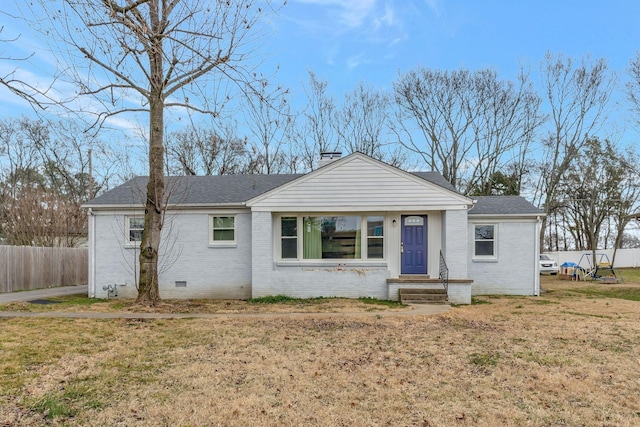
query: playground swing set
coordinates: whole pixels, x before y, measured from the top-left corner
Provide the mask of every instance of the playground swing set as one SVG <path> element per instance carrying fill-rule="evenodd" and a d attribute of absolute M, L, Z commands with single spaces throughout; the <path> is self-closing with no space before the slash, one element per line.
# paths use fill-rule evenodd
<path fill-rule="evenodd" d="M 614 269 L 607 254 L 603 253 L 596 253 L 594 262 L 594 254 L 590 252 L 582 254 L 578 263 L 563 263 L 561 267 L 567 269 L 567 273 L 571 274 L 571 280 L 582 281 L 596 281 L 609 284 L 619 283 L 623 283 L 623 279 L 621 275 L 617 274 Z"/>

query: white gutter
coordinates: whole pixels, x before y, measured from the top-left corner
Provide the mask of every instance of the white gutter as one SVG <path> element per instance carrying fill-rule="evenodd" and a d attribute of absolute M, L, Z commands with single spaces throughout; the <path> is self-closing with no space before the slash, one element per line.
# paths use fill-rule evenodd
<path fill-rule="evenodd" d="M 535 246 L 534 255 L 534 272 L 535 274 L 533 291 L 535 296 L 540 296 L 540 265 L 539 261 L 540 247 L 540 236 L 541 224 L 542 220 L 540 216 L 538 216 L 535 228 L 534 235 L 534 248 Z"/>
<path fill-rule="evenodd" d="M 234 203 L 200 203 L 178 204 L 165 205 L 165 208 L 172 209 L 195 208 L 219 208 L 223 207 L 234 208 L 247 208 L 246 203 L 244 202 L 236 202 Z M 98 205 L 82 205 L 81 208 L 100 210 L 137 209 L 143 209 L 146 207 L 141 204 L 102 204 Z"/>
<path fill-rule="evenodd" d="M 95 264 L 96 250 L 95 227 L 95 216 L 93 213 L 91 208 L 88 208 L 87 212 L 88 216 L 88 234 L 89 242 L 88 265 L 88 297 L 94 298 L 96 294 L 95 287 L 96 287 Z"/>

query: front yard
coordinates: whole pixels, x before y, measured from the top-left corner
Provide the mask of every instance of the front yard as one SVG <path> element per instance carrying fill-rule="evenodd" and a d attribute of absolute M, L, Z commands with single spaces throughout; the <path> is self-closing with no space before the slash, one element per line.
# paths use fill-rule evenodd
<path fill-rule="evenodd" d="M 153 426 L 248 425 L 449 426 L 542 425 L 631 426 L 640 424 L 640 301 L 640 285 L 633 283 L 606 285 L 559 281 L 554 277 L 542 277 L 544 293 L 539 297 L 478 297 L 472 306 L 455 307 L 445 315 L 406 317 L 336 317 L 160 320 L 147 321 L 72 319 L 0 319 L 0 426 L 80 425 Z"/>

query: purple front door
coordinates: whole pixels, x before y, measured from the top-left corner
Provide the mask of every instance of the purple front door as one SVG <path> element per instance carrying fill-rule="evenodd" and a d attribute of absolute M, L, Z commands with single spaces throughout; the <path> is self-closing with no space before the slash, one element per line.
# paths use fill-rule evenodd
<path fill-rule="evenodd" d="M 401 267 L 401 274 L 427 274 L 427 226 L 426 216 L 402 216 Z"/>

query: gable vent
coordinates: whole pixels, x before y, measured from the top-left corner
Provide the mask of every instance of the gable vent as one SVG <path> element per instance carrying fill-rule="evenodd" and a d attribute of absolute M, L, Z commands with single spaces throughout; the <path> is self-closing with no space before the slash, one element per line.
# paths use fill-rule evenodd
<path fill-rule="evenodd" d="M 318 163 L 319 168 L 331 163 L 341 158 L 342 154 L 342 152 L 321 152 L 320 155 L 320 159 Z"/>

